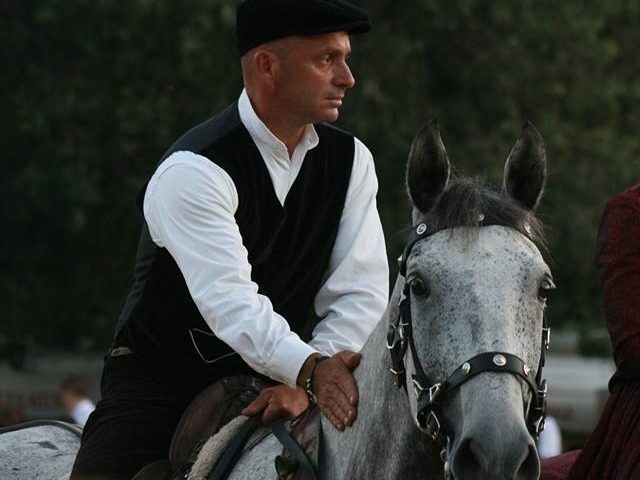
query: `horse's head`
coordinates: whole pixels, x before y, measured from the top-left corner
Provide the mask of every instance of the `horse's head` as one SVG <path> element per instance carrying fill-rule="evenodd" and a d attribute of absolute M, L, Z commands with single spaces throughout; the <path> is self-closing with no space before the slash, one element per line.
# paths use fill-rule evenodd
<path fill-rule="evenodd" d="M 415 389 L 416 395 L 410 394 L 411 409 L 420 427 L 427 433 L 449 441 L 445 448 L 449 471 L 457 479 L 538 479 L 539 463 L 534 441 L 542 417 L 543 397 L 538 391 L 542 387 L 540 374 L 544 344 L 543 317 L 547 295 L 553 287 L 550 271 L 540 251 L 543 242 L 540 224 L 533 214 L 541 196 L 546 176 L 545 154 L 542 138 L 533 125 L 527 123 L 506 162 L 503 191 L 492 191 L 477 180 L 449 178 L 449 163 L 436 121 L 430 121 L 418 132 L 412 146 L 407 169 L 407 185 L 413 208 L 414 230 L 401 260 L 401 275 L 394 295 L 400 295 L 399 322 L 390 326 L 389 339 L 395 370 L 406 370 L 409 391 Z"/>

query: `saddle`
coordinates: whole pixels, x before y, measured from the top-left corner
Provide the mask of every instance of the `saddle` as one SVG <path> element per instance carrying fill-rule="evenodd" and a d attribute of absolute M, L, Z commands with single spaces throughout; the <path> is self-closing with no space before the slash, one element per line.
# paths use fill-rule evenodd
<path fill-rule="evenodd" d="M 170 447 L 168 460 L 156 461 L 146 466 L 135 475 L 132 480 L 183 480 L 187 478 L 203 447 L 211 437 L 232 420 L 239 416 L 241 411 L 257 397 L 262 389 L 270 386 L 267 382 L 248 375 L 239 375 L 224 378 L 205 389 L 194 399 L 184 413 L 174 433 Z M 288 437 L 294 442 L 298 441 L 299 448 L 291 444 L 275 459 L 279 480 L 309 480 L 316 477 L 307 475 L 300 466 L 299 456 L 292 455 L 292 450 L 298 450 L 314 464 L 318 463 L 320 428 L 320 415 L 318 409 L 310 409 L 291 422 L 291 434 L 286 433 L 284 426 L 280 423 L 279 432 L 274 429 L 274 433 L 286 447 L 288 441 L 283 441 L 283 437 Z"/>
<path fill-rule="evenodd" d="M 238 375 L 223 378 L 203 390 L 191 403 L 182 416 L 174 433 L 170 447 L 168 460 L 158 461 L 146 466 L 137 473 L 132 480 L 176 480 L 186 478 L 191 467 L 195 461 L 202 446 L 207 440 L 231 420 L 239 415 L 241 411 L 255 399 L 263 388 L 270 385 L 266 382 L 248 375 Z"/>
<path fill-rule="evenodd" d="M 239 415 L 243 409 L 256 399 L 261 390 L 269 385 L 265 382 L 249 375 L 239 375 L 224 378 L 213 384 L 198 395 L 192 402 L 183 415 L 177 427 L 172 440 L 169 453 L 169 462 L 174 472 L 186 472 L 194 462 L 200 449 L 205 442 L 231 420 Z"/>

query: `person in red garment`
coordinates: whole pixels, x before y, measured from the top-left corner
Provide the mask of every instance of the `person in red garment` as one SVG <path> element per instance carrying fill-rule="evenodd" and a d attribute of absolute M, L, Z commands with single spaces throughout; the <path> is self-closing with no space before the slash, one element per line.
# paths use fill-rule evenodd
<path fill-rule="evenodd" d="M 608 202 L 601 221 L 597 245 L 596 261 L 603 290 L 605 316 L 613 347 L 613 352 L 617 370 L 609 385 L 611 393 L 598 424 L 569 472 L 568 480 L 625 480 L 640 479 L 640 183 L 611 198 Z"/>

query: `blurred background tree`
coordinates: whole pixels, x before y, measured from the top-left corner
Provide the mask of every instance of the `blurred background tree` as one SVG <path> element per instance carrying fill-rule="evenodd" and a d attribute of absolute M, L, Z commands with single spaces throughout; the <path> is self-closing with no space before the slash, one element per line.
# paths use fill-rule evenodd
<path fill-rule="evenodd" d="M 1 306 L 0 356 L 18 366 L 31 345 L 51 345 L 90 350 L 104 350 L 132 280 L 132 267 L 141 219 L 134 206 L 135 195 L 164 151 L 181 133 L 223 108 L 241 92 L 241 80 L 234 40 L 235 10 L 240 0 L 40 0 L 0 1 L 0 100 L 5 113 L 0 116 L 0 156 L 4 173 L 0 177 L 0 302 Z M 416 0 L 410 3 L 370 0 L 364 4 L 375 22 L 373 33 L 352 38 L 352 65 L 358 84 L 349 95 L 338 124 L 365 140 L 375 155 L 380 183 L 379 203 L 393 267 L 410 222 L 403 183 L 405 161 L 413 134 L 428 117 L 438 116 L 451 160 L 461 172 L 486 175 L 499 184 L 504 160 L 526 118 L 534 122 L 546 140 L 550 175 L 540 213 L 546 223 L 558 292 L 549 311 L 552 325 L 585 330 L 601 324 L 599 289 L 592 259 L 599 216 L 608 196 L 635 183 L 640 175 L 640 108 L 640 60 L 635 52 L 640 39 L 640 1 L 462 0 Z"/>

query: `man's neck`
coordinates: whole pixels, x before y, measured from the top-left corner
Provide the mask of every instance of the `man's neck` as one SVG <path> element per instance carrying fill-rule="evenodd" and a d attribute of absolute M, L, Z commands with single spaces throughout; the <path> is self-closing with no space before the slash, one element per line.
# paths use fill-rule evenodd
<path fill-rule="evenodd" d="M 274 108 L 266 108 L 258 101 L 254 101 L 254 98 L 249 97 L 253 109 L 256 114 L 269 130 L 281 141 L 285 144 L 290 158 L 303 136 L 308 125 L 293 121 L 281 112 Z"/>
<path fill-rule="evenodd" d="M 269 130 L 281 141 L 285 144 L 290 158 L 291 158 L 295 149 L 300 142 L 304 134 L 306 127 L 306 125 L 295 127 L 283 125 L 279 125 L 278 122 L 272 122 L 262 119 Z"/>

